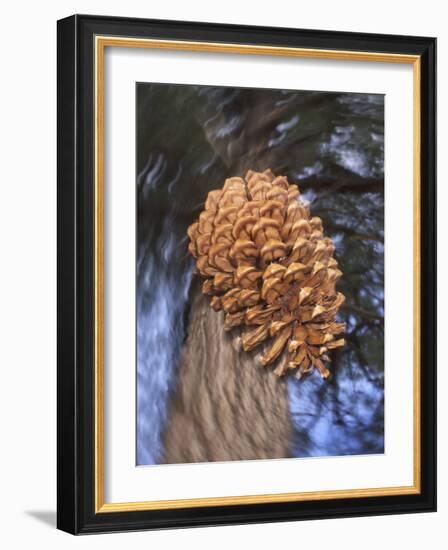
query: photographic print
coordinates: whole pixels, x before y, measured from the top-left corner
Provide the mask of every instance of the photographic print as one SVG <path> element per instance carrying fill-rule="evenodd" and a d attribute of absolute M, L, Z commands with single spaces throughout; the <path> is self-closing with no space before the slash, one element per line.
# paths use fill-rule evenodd
<path fill-rule="evenodd" d="M 137 363 L 136 464 L 141 465 L 381 454 L 384 450 L 384 96 L 380 94 L 199 86 L 140 82 L 136 84 L 137 243 L 136 258 Z"/>

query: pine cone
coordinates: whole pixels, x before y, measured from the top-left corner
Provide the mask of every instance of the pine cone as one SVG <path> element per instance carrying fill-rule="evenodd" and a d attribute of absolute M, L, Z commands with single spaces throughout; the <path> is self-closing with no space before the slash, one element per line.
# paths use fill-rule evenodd
<path fill-rule="evenodd" d="M 188 227 L 189 250 L 196 259 L 197 270 L 204 279 L 203 293 L 210 296 L 212 309 L 225 312 L 225 329 L 242 326 L 242 344 L 245 351 L 249 351 L 261 344 L 269 344 L 261 360 L 264 365 L 276 364 L 275 373 L 280 376 L 294 370 L 298 378 L 316 368 L 324 379 L 330 375 L 324 363 L 329 361 L 328 350 L 343 346 L 345 342 L 340 336 L 345 330 L 345 324 L 336 322 L 336 313 L 346 298 L 334 288 L 342 274 L 333 255 L 335 248 L 330 238 L 324 236 L 321 218 L 310 217 L 309 206 L 301 200 L 298 187 L 289 183 L 285 176 L 275 176 L 269 169 L 261 173 L 248 171 L 245 178 L 233 177 L 226 180 L 222 189 L 211 191 L 197 222 Z"/>

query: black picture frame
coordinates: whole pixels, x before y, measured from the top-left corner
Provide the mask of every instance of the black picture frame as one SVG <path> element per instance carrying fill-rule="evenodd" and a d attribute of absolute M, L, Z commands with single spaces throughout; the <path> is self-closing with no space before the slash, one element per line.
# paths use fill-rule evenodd
<path fill-rule="evenodd" d="M 436 164 L 436 38 L 261 27 L 77 15 L 58 21 L 58 108 L 58 203 L 58 334 L 57 433 L 58 437 L 57 504 L 57 527 L 74 534 L 151 529 L 236 524 L 424 512 L 436 511 Z M 416 55 L 421 59 L 421 134 L 420 214 L 421 220 L 421 310 L 420 314 L 421 354 L 421 436 L 420 440 L 421 482 L 419 494 L 396 495 L 290 502 L 95 513 L 95 470 L 94 287 L 94 233 L 95 229 L 94 190 L 94 40 L 97 35 L 255 45 Z"/>

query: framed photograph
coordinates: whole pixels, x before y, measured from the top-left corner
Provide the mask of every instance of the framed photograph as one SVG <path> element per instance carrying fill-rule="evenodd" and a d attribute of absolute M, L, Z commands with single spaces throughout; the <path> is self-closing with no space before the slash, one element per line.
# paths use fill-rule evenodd
<path fill-rule="evenodd" d="M 161 528 L 296 520 L 431 511 L 436 509 L 435 274 L 435 38 L 254 27 L 75 15 L 58 22 L 58 528 L 74 534 Z"/>

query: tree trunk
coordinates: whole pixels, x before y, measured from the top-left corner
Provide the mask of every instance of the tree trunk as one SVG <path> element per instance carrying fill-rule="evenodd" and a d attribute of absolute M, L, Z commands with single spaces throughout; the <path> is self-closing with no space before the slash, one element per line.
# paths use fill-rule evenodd
<path fill-rule="evenodd" d="M 193 284 L 189 327 L 179 366 L 175 391 L 171 397 L 168 420 L 164 436 L 165 463 L 180 463 L 277 458 L 290 457 L 292 426 L 289 414 L 286 381 L 273 374 L 272 369 L 263 367 L 257 360 L 257 352 L 247 353 L 238 349 L 238 331 L 224 332 L 222 312 L 214 312 L 200 290 L 200 284 Z"/>

